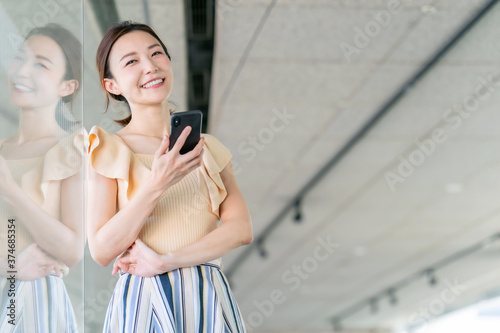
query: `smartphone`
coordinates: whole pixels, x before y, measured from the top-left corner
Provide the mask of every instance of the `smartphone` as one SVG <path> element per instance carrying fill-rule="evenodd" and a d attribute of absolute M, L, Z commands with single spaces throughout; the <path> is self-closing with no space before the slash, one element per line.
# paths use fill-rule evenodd
<path fill-rule="evenodd" d="M 201 111 L 197 110 L 190 110 L 192 111 L 179 112 L 172 114 L 170 119 L 171 129 L 170 137 L 169 150 L 171 150 L 178 138 L 182 132 L 187 126 L 191 126 L 191 131 L 188 136 L 183 146 L 180 151 L 180 154 L 184 154 L 192 150 L 198 143 L 200 139 L 201 135 L 202 119 L 203 115 Z"/>

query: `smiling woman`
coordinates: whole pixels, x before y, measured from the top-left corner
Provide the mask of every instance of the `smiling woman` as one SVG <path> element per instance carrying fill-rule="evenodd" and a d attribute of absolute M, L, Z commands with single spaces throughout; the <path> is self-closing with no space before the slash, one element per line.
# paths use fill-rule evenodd
<path fill-rule="evenodd" d="M 102 87 L 107 92 L 106 97 L 106 109 L 109 107 L 110 97 L 117 101 L 124 102 L 128 104 L 129 102 L 122 94 L 116 93 L 118 91 L 110 91 L 106 85 L 110 85 L 114 82 L 109 80 L 113 78 L 110 66 L 110 58 L 111 49 L 119 38 L 128 33 L 145 33 L 153 38 L 152 44 L 148 46 L 148 52 L 155 48 L 156 48 L 155 56 L 160 55 L 160 49 L 170 62 L 171 57 L 166 46 L 164 44 L 156 34 L 150 27 L 139 25 L 135 27 L 123 25 L 122 27 L 114 30 L 109 30 L 101 42 L 97 51 L 96 62 Z M 138 53 L 133 49 L 133 45 L 128 45 L 131 46 L 133 51 L 121 55 L 119 62 L 120 66 L 125 67 L 134 63 L 137 62 L 137 59 L 130 59 L 125 63 L 121 62 L 126 58 L 138 57 Z M 131 120 L 131 114 L 130 116 L 117 122 L 125 127 Z M 170 86 L 173 84 L 173 74 L 170 69 Z M 164 81 L 166 79 L 162 78 L 160 80 Z"/>
<path fill-rule="evenodd" d="M 172 63 L 166 47 L 150 27 L 142 24 L 124 22 L 112 27 L 105 35 L 97 51 L 97 64 L 102 86 L 112 99 L 128 103 L 132 116 L 119 122 L 125 127 L 115 134 L 110 134 L 98 127 L 93 127 L 89 136 L 88 229 L 89 249 L 95 261 L 106 266 L 115 258 L 113 273 L 121 272 L 107 311 L 104 332 L 133 332 L 140 327 L 140 331 L 171 332 L 245 332 L 245 326 L 226 279 L 221 270 L 221 256 L 252 241 L 251 219 L 245 202 L 237 185 L 230 160 L 232 154 L 214 137 L 204 133 L 194 149 L 184 154 L 179 153 L 190 131 L 190 126 L 184 130 L 171 150 L 169 150 L 170 116 L 168 101 L 173 85 Z"/>
<path fill-rule="evenodd" d="M 54 23 L 31 31 L 19 49 L 9 69 L 10 100 L 19 110 L 19 125 L 16 135 L 0 141 L 0 306 L 0 332 L 77 332 L 75 316 L 63 279 L 68 273 L 70 267 L 76 265 L 82 257 L 84 245 L 82 215 L 81 151 L 78 147 L 83 147 L 83 137 L 75 129 L 76 121 L 71 126 L 61 121 L 63 113 L 68 112 L 81 80 L 81 44 L 68 30 Z"/>

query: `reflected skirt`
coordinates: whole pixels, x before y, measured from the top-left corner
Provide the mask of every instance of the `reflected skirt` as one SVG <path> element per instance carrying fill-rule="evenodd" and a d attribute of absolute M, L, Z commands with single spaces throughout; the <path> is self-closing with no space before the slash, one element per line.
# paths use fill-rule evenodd
<path fill-rule="evenodd" d="M 139 277 L 126 273 L 122 273 L 115 287 L 107 312 L 103 332 L 110 333 L 134 332 L 139 333 L 145 332 L 166 333 L 174 332 L 179 333 L 246 332 L 242 318 L 227 281 L 220 269 L 220 259 L 212 262 L 196 266 L 179 269 L 149 278 Z"/>
<path fill-rule="evenodd" d="M 72 333 L 77 332 L 77 325 L 75 316 L 63 279 L 54 274 L 32 281 L 12 280 L 15 281 L 12 285 L 10 280 L 4 277 L 0 277 L 1 306 L 0 311 L 0 332 L 5 333 L 36 333 L 57 332 Z M 15 303 L 15 309 L 10 305 Z"/>

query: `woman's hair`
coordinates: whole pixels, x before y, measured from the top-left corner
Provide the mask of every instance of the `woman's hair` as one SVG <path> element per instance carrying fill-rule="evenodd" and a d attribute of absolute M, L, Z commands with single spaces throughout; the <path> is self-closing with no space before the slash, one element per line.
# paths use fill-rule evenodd
<path fill-rule="evenodd" d="M 59 45 L 63 52 L 66 64 L 64 80 L 74 80 L 78 81 L 78 86 L 72 94 L 62 97 L 62 101 L 60 101 L 56 109 L 55 118 L 60 127 L 67 131 L 73 130 L 79 123 L 74 117 L 71 112 L 75 96 L 80 88 L 82 80 L 82 44 L 69 30 L 55 23 L 51 23 L 42 27 L 38 27 L 31 30 L 26 36 L 25 41 L 34 36 L 44 36 L 53 40 Z"/>
<path fill-rule="evenodd" d="M 45 26 L 32 29 L 25 38 L 25 41 L 34 36 L 41 35 L 52 39 L 60 46 L 64 54 L 66 65 L 65 75 L 64 80 L 76 80 L 79 84 L 75 92 L 70 95 L 63 97 L 63 101 L 67 103 L 72 103 L 77 92 L 81 85 L 82 73 L 82 44 L 69 30 L 55 23 L 50 23 Z"/>
<path fill-rule="evenodd" d="M 128 21 L 124 21 L 116 24 L 109 28 L 104 35 L 102 40 L 99 45 L 96 56 L 96 63 L 101 85 L 106 93 L 106 110 L 108 109 L 110 101 L 109 96 L 115 100 L 124 102 L 128 105 L 128 101 L 121 95 L 116 95 L 109 92 L 105 89 L 104 79 L 112 79 L 112 74 L 109 68 L 109 55 L 114 44 L 119 38 L 133 31 L 142 31 L 147 33 L 154 37 L 159 42 L 168 58 L 171 60 L 171 57 L 167 49 L 167 48 L 152 28 L 144 24 Z M 132 117 L 130 114 L 127 118 L 114 121 L 123 126 L 127 125 L 130 121 Z"/>

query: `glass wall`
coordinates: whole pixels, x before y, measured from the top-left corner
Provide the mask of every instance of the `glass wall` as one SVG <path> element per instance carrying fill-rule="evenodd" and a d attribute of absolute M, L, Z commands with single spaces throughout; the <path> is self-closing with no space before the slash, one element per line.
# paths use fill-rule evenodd
<path fill-rule="evenodd" d="M 19 331 L 66 332 L 83 331 L 83 258 L 85 241 L 84 230 L 83 170 L 84 138 L 82 123 L 82 70 L 83 14 L 81 2 L 64 0 L 43 0 L 37 1 L 0 1 L 0 215 L 2 220 L 0 224 L 1 292 L 1 332 Z"/>

